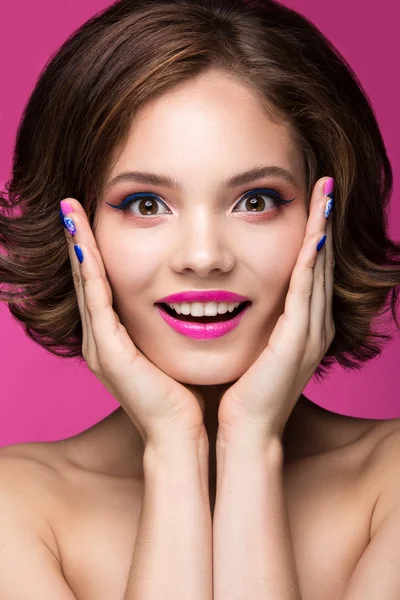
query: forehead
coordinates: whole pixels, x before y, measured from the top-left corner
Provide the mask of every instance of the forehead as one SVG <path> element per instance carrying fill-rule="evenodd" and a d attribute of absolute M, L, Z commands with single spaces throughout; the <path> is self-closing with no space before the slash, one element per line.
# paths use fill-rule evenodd
<path fill-rule="evenodd" d="M 221 180 L 258 165 L 278 165 L 292 173 L 299 185 L 303 185 L 303 158 L 288 124 L 270 117 L 253 91 L 232 76 L 219 73 L 205 74 L 178 86 L 145 106 L 137 115 L 133 122 L 124 146 L 110 174 L 108 181 L 123 171 L 153 171 L 165 173 L 177 181 L 187 182 L 193 180 L 219 184 Z"/>

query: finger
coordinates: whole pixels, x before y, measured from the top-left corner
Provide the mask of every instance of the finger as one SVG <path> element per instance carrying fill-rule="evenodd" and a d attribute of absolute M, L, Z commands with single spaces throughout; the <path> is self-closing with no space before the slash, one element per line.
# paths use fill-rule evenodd
<path fill-rule="evenodd" d="M 325 184 L 331 178 L 325 178 L 322 182 L 322 195 L 319 201 L 316 205 L 316 229 L 319 229 L 321 236 L 326 235 L 325 243 L 320 251 L 319 249 L 314 271 L 314 278 L 310 309 L 310 341 L 313 348 L 317 348 L 325 344 L 327 332 L 326 329 L 326 260 L 327 255 L 326 246 L 328 240 L 329 232 L 327 229 L 327 221 L 326 214 L 327 202 L 331 199 L 325 195 Z"/>
<path fill-rule="evenodd" d="M 75 198 L 66 198 L 65 201 L 72 207 L 73 211 L 65 215 L 70 219 L 71 219 L 77 232 L 73 235 L 74 239 L 82 241 L 85 245 L 89 246 L 94 254 L 105 282 L 106 287 L 112 304 L 112 293 L 107 276 L 103 261 L 86 214 L 81 204 Z"/>
<path fill-rule="evenodd" d="M 65 228 L 65 234 L 70 260 L 73 282 L 77 299 L 82 325 L 82 352 L 85 358 L 86 357 L 90 348 L 96 351 L 96 346 L 89 324 L 89 316 L 86 308 L 83 288 L 78 259 L 74 249 L 75 242 L 70 233 Z"/>
<path fill-rule="evenodd" d="M 325 183 L 331 178 L 329 177 L 322 177 L 315 184 L 312 194 L 310 205 L 309 217 L 307 223 L 305 234 L 305 236 L 320 233 L 321 237 L 325 232 L 326 226 L 324 212 L 328 198 L 324 194 Z"/>
<path fill-rule="evenodd" d="M 323 250 L 318 253 L 316 249 L 318 242 L 324 234 L 326 226 L 324 212 L 326 201 L 324 194 L 324 186 L 329 177 L 325 177 L 318 180 L 315 185 L 310 203 L 310 211 L 307 223 L 304 242 L 293 271 L 285 305 L 285 314 L 290 323 L 294 333 L 308 337 L 311 318 L 311 305 L 314 282 L 314 271 L 319 258 L 319 273 L 323 263 L 324 255 L 318 256 Z"/>
<path fill-rule="evenodd" d="M 321 346 L 325 333 L 326 298 L 325 283 L 325 271 L 326 255 L 325 243 L 319 252 L 315 249 L 317 256 L 314 271 L 314 275 L 312 293 L 310 305 L 310 316 L 309 335 L 310 341 L 313 347 Z"/>
<path fill-rule="evenodd" d="M 310 312 L 310 306 L 313 288 L 314 276 L 314 270 L 317 257 L 316 247 L 321 236 L 320 232 L 306 236 L 303 246 L 300 252 L 295 266 L 293 270 L 285 303 L 284 316 L 284 330 L 283 335 L 280 335 L 276 344 L 272 334 L 270 341 L 275 345 L 274 351 L 281 350 L 290 353 L 293 358 L 298 358 L 299 353 L 303 353 L 309 336 Z"/>
<path fill-rule="evenodd" d="M 92 334 L 97 352 L 97 359 L 104 359 L 104 364 L 119 366 L 123 363 L 132 362 L 137 358 L 138 353 L 131 339 L 127 336 L 121 335 L 120 320 L 113 308 L 102 271 L 91 246 L 80 242 L 79 247 L 84 259 L 79 265 L 85 306 L 86 310 L 88 330 Z"/>
<path fill-rule="evenodd" d="M 325 326 L 327 332 L 331 331 L 334 327 L 333 314 L 332 310 L 333 308 L 333 297 L 334 275 L 334 269 L 335 261 L 333 245 L 333 222 L 334 214 L 332 211 L 327 222 L 327 228 L 326 253 L 325 276 L 326 307 Z"/>
<path fill-rule="evenodd" d="M 84 291 L 81 279 L 81 270 L 79 267 L 79 262 L 76 256 L 74 245 L 80 246 L 82 243 L 88 246 L 93 251 L 94 259 L 99 267 L 110 302 L 112 305 L 112 292 L 106 274 L 103 262 L 85 212 L 81 204 L 72 198 L 67 198 L 66 203 L 72 208 L 71 212 L 67 211 L 65 215 L 68 226 L 66 230 L 66 234 L 69 238 L 69 243 L 71 262 L 75 267 L 74 274 L 75 278 L 79 280 L 80 284 L 77 288 L 81 299 L 80 304 L 80 308 L 83 327 L 84 327 L 82 348 L 85 357 L 98 355 L 98 350 L 96 340 L 92 330 L 91 323 L 86 304 Z M 119 323 L 119 318 L 115 313 L 115 317 Z"/>

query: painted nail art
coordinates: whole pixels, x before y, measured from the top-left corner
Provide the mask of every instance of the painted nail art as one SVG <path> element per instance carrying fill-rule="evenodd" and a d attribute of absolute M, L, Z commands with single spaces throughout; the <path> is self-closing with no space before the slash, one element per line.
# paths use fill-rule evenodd
<path fill-rule="evenodd" d="M 64 216 L 62 212 L 61 208 L 59 208 L 59 213 L 60 221 L 64 228 L 66 228 L 66 226 L 64 220 Z"/>
<path fill-rule="evenodd" d="M 74 210 L 70 203 L 64 200 L 62 201 L 60 201 L 60 208 L 63 215 L 66 215 L 72 212 L 74 212 Z"/>
<path fill-rule="evenodd" d="M 326 239 L 326 235 L 323 235 L 318 243 L 317 248 L 317 252 L 319 252 L 321 250 L 325 243 Z"/>
<path fill-rule="evenodd" d="M 66 216 L 64 216 L 63 219 L 66 227 L 69 232 L 72 236 L 75 236 L 76 232 L 76 229 L 74 224 L 71 218 Z"/>
<path fill-rule="evenodd" d="M 81 249 L 79 245 L 74 245 L 74 250 L 77 257 L 80 263 L 82 263 L 84 259 L 82 250 Z"/>
<path fill-rule="evenodd" d="M 329 200 L 327 201 L 324 214 L 326 219 L 328 218 L 330 214 L 333 207 L 334 201 L 334 199 L 333 198 L 329 198 Z"/>
<path fill-rule="evenodd" d="M 334 180 L 333 178 L 329 178 L 325 183 L 324 188 L 324 195 L 328 197 L 328 201 L 327 201 L 324 214 L 326 219 L 328 218 L 330 214 L 334 204 Z"/>

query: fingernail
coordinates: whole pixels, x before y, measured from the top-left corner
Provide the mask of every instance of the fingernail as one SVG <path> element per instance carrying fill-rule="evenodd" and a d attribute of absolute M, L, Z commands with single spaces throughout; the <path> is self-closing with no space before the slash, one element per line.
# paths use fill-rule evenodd
<path fill-rule="evenodd" d="M 73 207 L 68 202 L 63 200 L 64 201 L 60 201 L 60 207 L 63 215 L 66 215 L 74 211 Z"/>
<path fill-rule="evenodd" d="M 319 252 L 321 250 L 325 243 L 326 239 L 326 235 L 323 235 L 318 243 L 317 248 L 317 252 Z"/>
<path fill-rule="evenodd" d="M 333 198 L 329 198 L 326 204 L 325 208 L 324 215 L 326 219 L 328 218 L 332 210 L 334 202 L 334 200 Z"/>
<path fill-rule="evenodd" d="M 63 216 L 63 220 L 65 224 L 65 226 L 71 235 L 74 236 L 76 233 L 76 229 L 74 224 L 71 218 L 67 216 Z"/>
<path fill-rule="evenodd" d="M 64 228 L 66 228 L 66 226 L 64 220 L 64 216 L 62 212 L 61 208 L 59 208 L 59 213 L 60 221 Z"/>
<path fill-rule="evenodd" d="M 324 215 L 326 219 L 328 218 L 333 208 L 334 202 L 334 180 L 333 178 L 329 178 L 325 183 L 324 188 L 324 195 L 328 197 L 328 200 L 325 207 Z"/>
<path fill-rule="evenodd" d="M 77 257 L 80 263 L 82 263 L 84 259 L 82 251 L 79 245 L 74 245 L 74 250 Z"/>
<path fill-rule="evenodd" d="M 331 177 L 327 179 L 324 186 L 324 195 L 327 196 L 332 197 L 334 190 L 334 179 Z"/>

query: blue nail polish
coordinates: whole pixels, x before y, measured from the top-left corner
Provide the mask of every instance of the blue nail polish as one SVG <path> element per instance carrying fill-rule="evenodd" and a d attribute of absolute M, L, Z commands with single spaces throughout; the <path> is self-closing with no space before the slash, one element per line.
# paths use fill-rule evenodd
<path fill-rule="evenodd" d="M 332 194 L 329 198 L 326 204 L 325 210 L 324 214 L 326 219 L 328 218 L 330 214 L 333 207 L 334 202 L 333 193 Z"/>
<path fill-rule="evenodd" d="M 74 245 L 74 250 L 77 257 L 80 263 L 82 263 L 84 259 L 82 251 L 79 245 Z"/>
<path fill-rule="evenodd" d="M 59 213 L 60 221 L 64 228 L 66 228 L 66 226 L 64 220 L 64 216 L 62 212 L 61 208 L 59 208 Z"/>
<path fill-rule="evenodd" d="M 70 234 L 73 236 L 76 234 L 76 229 L 74 224 L 71 218 L 67 216 L 65 216 L 63 217 L 65 225 Z"/>
<path fill-rule="evenodd" d="M 317 252 L 319 252 L 321 250 L 325 243 L 326 239 L 326 235 L 324 235 L 320 240 L 318 243 L 317 248 Z"/>

